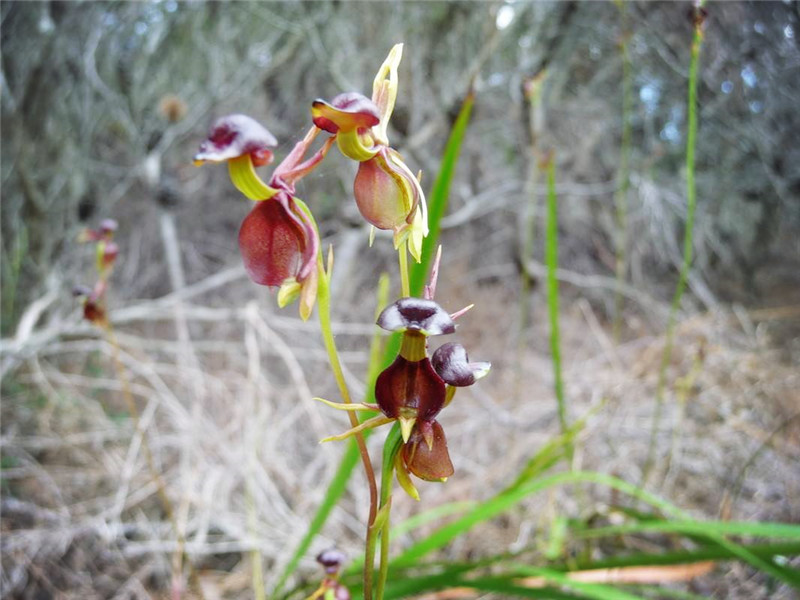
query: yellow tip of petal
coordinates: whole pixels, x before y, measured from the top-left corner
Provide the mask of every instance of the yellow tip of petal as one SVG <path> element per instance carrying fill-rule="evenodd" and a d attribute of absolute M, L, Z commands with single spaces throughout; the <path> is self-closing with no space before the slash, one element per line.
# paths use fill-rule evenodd
<path fill-rule="evenodd" d="M 400 424 L 401 433 L 404 443 L 407 443 L 410 438 L 411 433 L 416 422 L 416 418 L 399 417 L 398 420 Z"/>

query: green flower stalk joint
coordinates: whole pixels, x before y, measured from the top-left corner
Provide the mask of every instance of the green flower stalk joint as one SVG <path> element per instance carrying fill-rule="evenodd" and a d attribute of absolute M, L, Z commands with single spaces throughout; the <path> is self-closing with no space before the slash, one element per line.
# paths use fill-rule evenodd
<path fill-rule="evenodd" d="M 253 167 L 269 164 L 274 158 L 269 148 L 277 143 L 271 133 L 253 119 L 244 115 L 230 115 L 217 120 L 193 160 L 197 166 L 207 162 L 227 162 L 232 182 L 242 193 L 257 203 L 241 224 L 239 235 L 239 248 L 248 276 L 257 284 L 279 288 L 278 303 L 282 307 L 300 297 L 300 318 L 308 319 L 316 302 L 318 278 L 316 261 L 320 245 L 316 224 L 308 207 L 295 194 L 295 182 L 312 171 L 323 158 L 332 144 L 331 139 L 310 158 L 303 163 L 303 158 L 319 132 L 315 126 L 294 148 L 274 171 L 269 184 L 263 183 Z"/>
<path fill-rule="evenodd" d="M 330 103 L 320 99 L 312 103 L 312 117 L 316 126 L 336 136 L 338 147 L 345 156 L 360 162 L 354 183 L 354 194 L 357 206 L 363 217 L 376 228 L 393 231 L 395 249 L 407 242 L 409 250 L 419 263 L 421 259 L 422 240 L 428 233 L 426 201 L 419 180 L 408 167 L 399 153 L 388 145 L 387 126 L 395 105 L 398 83 L 397 68 L 402 57 L 402 43 L 393 47 L 374 79 L 372 100 L 356 92 L 343 93 L 333 98 Z"/>

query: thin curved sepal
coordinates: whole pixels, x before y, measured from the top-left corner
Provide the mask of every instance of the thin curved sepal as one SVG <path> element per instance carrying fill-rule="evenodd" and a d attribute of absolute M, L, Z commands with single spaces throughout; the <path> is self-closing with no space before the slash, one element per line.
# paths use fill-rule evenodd
<path fill-rule="evenodd" d="M 374 404 L 358 403 L 340 403 L 334 402 L 318 397 L 314 397 L 313 399 L 322 403 L 334 409 L 352 412 L 367 411 L 377 412 L 380 410 L 378 406 Z"/>
<path fill-rule="evenodd" d="M 390 423 L 394 420 L 383 415 L 378 415 L 367 420 L 357 426 L 352 428 L 341 434 L 327 437 L 319 441 L 322 443 L 332 441 L 339 441 L 344 440 L 356 434 L 365 430 L 375 428 Z"/>

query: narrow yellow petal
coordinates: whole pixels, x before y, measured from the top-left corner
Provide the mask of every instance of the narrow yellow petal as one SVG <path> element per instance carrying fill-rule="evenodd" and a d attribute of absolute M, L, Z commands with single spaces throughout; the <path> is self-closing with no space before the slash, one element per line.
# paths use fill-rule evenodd
<path fill-rule="evenodd" d="M 340 441 L 348 438 L 362 431 L 384 425 L 393 421 L 393 419 L 381 415 L 372 418 L 349 430 L 341 434 L 325 438 L 320 441 L 320 443 L 332 441 Z"/>
<path fill-rule="evenodd" d="M 330 401 L 319 397 L 315 397 L 314 400 L 321 402 L 333 408 L 340 410 L 352 412 L 363 411 L 374 411 L 378 410 L 378 406 L 369 405 L 361 403 L 339 403 Z"/>
<path fill-rule="evenodd" d="M 398 420 L 400 423 L 401 432 L 404 443 L 407 443 L 409 439 L 414 426 L 416 422 L 416 418 L 399 417 Z"/>

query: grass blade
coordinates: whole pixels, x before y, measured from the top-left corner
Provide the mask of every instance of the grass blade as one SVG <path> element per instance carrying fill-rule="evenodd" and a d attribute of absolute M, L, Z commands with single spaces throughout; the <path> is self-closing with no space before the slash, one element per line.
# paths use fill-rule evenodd
<path fill-rule="evenodd" d="M 547 160 L 547 203 L 546 236 L 547 299 L 550 328 L 550 340 L 551 352 L 554 375 L 554 391 L 556 396 L 559 422 L 562 434 L 567 434 L 568 428 L 562 373 L 559 322 L 558 281 L 556 275 L 558 264 L 558 233 L 557 200 L 555 185 L 555 159 L 551 154 Z M 571 456 L 571 447 L 568 451 Z"/>
<path fill-rule="evenodd" d="M 462 144 L 474 103 L 474 92 L 470 90 L 463 102 L 445 147 L 439 170 L 428 199 L 428 219 L 429 233 L 424 241 L 422 249 L 422 262 L 412 264 L 410 271 L 410 288 L 412 296 L 420 296 L 427 278 L 428 271 L 438 243 L 440 228 L 440 222 L 446 211 L 451 186 Z"/>

